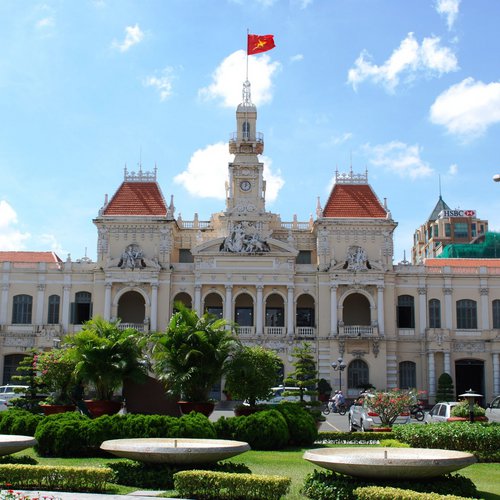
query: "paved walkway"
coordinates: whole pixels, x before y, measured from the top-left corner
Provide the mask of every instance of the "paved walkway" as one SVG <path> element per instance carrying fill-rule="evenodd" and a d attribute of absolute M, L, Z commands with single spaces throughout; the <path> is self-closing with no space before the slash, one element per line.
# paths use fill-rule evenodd
<path fill-rule="evenodd" d="M 75 492 L 71 493 L 63 492 L 31 491 L 14 489 L 13 492 L 20 493 L 41 499 L 45 498 L 48 500 L 51 498 L 65 500 L 151 500 L 156 498 L 164 492 L 161 491 L 138 491 L 132 492 L 126 495 L 102 494 L 85 493 Z M 4 492 L 7 490 L 2 490 L 0 491 Z M 173 498 L 169 500 L 177 500 Z"/>

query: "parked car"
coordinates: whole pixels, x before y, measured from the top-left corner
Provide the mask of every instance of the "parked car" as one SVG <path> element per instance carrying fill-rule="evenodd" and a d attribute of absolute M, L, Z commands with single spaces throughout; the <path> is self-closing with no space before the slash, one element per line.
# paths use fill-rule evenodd
<path fill-rule="evenodd" d="M 12 399 L 22 397 L 29 386 L 21 385 L 9 384 L 11 385 L 6 385 L 0 386 L 0 399 L 8 402 Z"/>
<path fill-rule="evenodd" d="M 485 411 L 485 415 L 488 419 L 488 421 L 493 422 L 500 422 L 500 395 L 499 395 L 489 404 L 488 404 L 486 409 Z"/>
<path fill-rule="evenodd" d="M 454 406 L 458 405 L 458 402 L 440 402 L 435 405 L 425 416 L 424 421 L 426 424 L 438 422 L 446 422 L 451 416 L 451 412 Z"/>
<path fill-rule="evenodd" d="M 364 395 L 355 400 L 349 409 L 348 415 L 349 429 L 350 433 L 361 429 L 362 432 L 371 431 L 374 426 L 381 426 L 381 420 L 378 414 L 370 408 L 370 398 L 374 396 L 369 394 L 364 394 Z M 408 413 L 398 415 L 394 425 L 405 424 L 409 423 L 411 419 L 409 411 Z"/>
<path fill-rule="evenodd" d="M 259 400 L 255 403 L 260 404 L 266 404 L 273 405 L 281 403 L 282 401 L 289 402 L 298 402 L 300 399 L 299 395 L 284 395 L 285 392 L 290 391 L 299 391 L 299 387 L 278 386 L 271 389 L 272 393 L 271 397 L 266 400 Z M 310 401 L 311 399 L 309 395 L 304 395 L 304 401 Z M 246 400 L 243 404 L 247 404 Z"/>
<path fill-rule="evenodd" d="M 3 411 L 7 410 L 9 407 L 7 401 L 3 399 L 0 399 L 0 412 Z"/>

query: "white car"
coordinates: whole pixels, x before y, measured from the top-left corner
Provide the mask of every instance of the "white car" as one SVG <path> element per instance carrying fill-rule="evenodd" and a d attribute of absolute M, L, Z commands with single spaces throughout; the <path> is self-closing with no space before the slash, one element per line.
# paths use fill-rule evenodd
<path fill-rule="evenodd" d="M 458 402 L 440 402 L 435 405 L 425 416 L 424 421 L 425 424 L 440 422 L 446 422 L 451 416 L 451 412 L 454 406 L 458 405 Z"/>
<path fill-rule="evenodd" d="M 0 400 L 4 400 L 8 403 L 12 399 L 22 397 L 29 386 L 21 385 L 17 385 L 12 384 L 0 386 Z"/>
<path fill-rule="evenodd" d="M 350 408 L 348 413 L 349 431 L 352 432 L 359 430 L 363 432 L 370 431 L 372 430 L 374 426 L 380 426 L 382 422 L 379 415 L 374 410 L 370 408 L 370 399 L 374 396 L 370 394 L 365 394 L 354 401 Z M 394 423 L 395 425 L 406 424 L 410 422 L 411 417 L 409 412 L 398 415 Z"/>
<path fill-rule="evenodd" d="M 257 400 L 255 404 L 264 404 L 275 405 L 281 403 L 282 401 L 289 402 L 297 402 L 301 400 L 298 394 L 290 395 L 284 395 L 285 392 L 292 391 L 299 391 L 299 387 L 278 386 L 271 389 L 272 394 L 269 399 L 265 400 Z M 310 401 L 311 399 L 309 395 L 305 395 L 304 398 L 305 401 Z M 245 401 L 244 404 L 248 404 Z"/>
<path fill-rule="evenodd" d="M 485 415 L 488 419 L 488 421 L 493 422 L 500 422 L 500 395 L 499 395 L 489 404 L 488 404 L 486 409 L 485 411 Z"/>

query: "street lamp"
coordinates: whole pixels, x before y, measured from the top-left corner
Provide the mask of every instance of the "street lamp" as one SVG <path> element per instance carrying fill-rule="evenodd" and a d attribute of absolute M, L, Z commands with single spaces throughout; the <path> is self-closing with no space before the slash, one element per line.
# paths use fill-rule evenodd
<path fill-rule="evenodd" d="M 337 361 L 338 362 L 333 362 L 331 365 L 334 371 L 339 371 L 339 389 L 341 392 L 342 388 L 342 373 L 346 367 L 347 366 L 343 360 L 340 356 Z"/>
<path fill-rule="evenodd" d="M 459 397 L 464 398 L 468 401 L 469 405 L 469 418 L 471 423 L 474 422 L 474 403 L 476 398 L 479 398 L 483 396 L 480 394 L 475 393 L 472 389 L 467 390 L 464 394 L 459 395 Z"/>

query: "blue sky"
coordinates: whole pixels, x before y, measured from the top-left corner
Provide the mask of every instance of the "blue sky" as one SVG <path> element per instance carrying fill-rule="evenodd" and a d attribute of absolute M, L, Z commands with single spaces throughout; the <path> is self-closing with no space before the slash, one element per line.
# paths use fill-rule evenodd
<path fill-rule="evenodd" d="M 395 235 L 395 263 L 410 255 L 413 231 L 428 218 L 439 196 L 439 178 L 443 198 L 451 208 L 475 209 L 479 217 L 490 220 L 490 229 L 500 230 L 500 185 L 491 180 L 499 172 L 500 100 L 500 38 L 498 34 L 500 2 L 493 0 L 65 0 L 26 1 L 0 0 L 0 174 L 0 250 L 55 250 L 64 260 L 69 252 L 74 260 L 87 255 L 95 260 L 97 235 L 93 221 L 107 194 L 112 195 L 122 182 L 124 166 L 135 171 L 140 161 L 145 172 L 158 166 L 158 180 L 168 203 L 173 193 L 176 213 L 191 221 L 196 211 L 201 221 L 224 209 L 224 183 L 230 158 L 226 144 L 235 127 L 235 108 L 240 101 L 245 72 L 246 33 L 274 34 L 276 49 L 249 59 L 252 99 L 258 108 L 258 128 L 264 135 L 268 210 L 280 213 L 283 221 L 306 220 L 315 212 L 317 196 L 324 207 L 336 171 L 368 172 L 369 181 L 381 200 L 385 199 L 398 225 Z"/>

